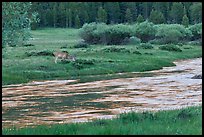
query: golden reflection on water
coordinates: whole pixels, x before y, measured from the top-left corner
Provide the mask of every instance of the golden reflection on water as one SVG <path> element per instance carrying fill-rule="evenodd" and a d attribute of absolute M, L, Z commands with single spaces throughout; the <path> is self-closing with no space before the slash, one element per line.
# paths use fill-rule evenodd
<path fill-rule="evenodd" d="M 194 75 L 202 73 L 202 58 L 196 58 L 198 59 L 187 60 L 175 62 L 176 66 L 172 67 L 165 67 L 161 70 L 151 71 L 147 73 L 153 73 L 155 77 L 145 77 L 123 78 L 82 83 L 73 84 L 69 82 L 76 82 L 76 80 L 59 80 L 35 82 L 24 84 L 5 86 L 2 89 L 2 123 L 3 127 L 15 126 L 19 128 L 26 126 L 32 126 L 44 124 L 79 122 L 87 121 L 98 118 L 113 118 L 117 114 L 130 111 L 154 111 L 172 109 L 177 109 L 183 107 L 197 105 L 202 105 L 202 79 L 191 79 Z"/>

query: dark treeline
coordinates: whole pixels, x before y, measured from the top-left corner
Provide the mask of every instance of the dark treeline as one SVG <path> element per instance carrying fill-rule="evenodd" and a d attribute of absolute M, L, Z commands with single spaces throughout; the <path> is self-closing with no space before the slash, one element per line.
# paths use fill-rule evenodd
<path fill-rule="evenodd" d="M 70 27 L 77 28 L 81 27 L 84 23 L 97 22 L 103 22 L 108 24 L 125 23 L 142 22 L 145 20 L 149 20 L 155 24 L 168 23 L 189 24 L 193 24 L 202 22 L 202 2 L 32 2 L 32 11 L 38 12 L 38 16 L 41 21 L 37 24 L 32 24 L 33 29 L 40 27 Z"/>

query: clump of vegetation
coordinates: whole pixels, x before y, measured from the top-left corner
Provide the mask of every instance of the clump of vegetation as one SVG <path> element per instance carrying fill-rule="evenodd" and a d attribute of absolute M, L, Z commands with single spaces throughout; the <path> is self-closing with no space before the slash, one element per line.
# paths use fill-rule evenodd
<path fill-rule="evenodd" d="M 167 44 L 169 45 L 164 45 L 159 47 L 159 49 L 163 50 L 172 51 L 178 52 L 182 52 L 182 50 L 177 46 L 173 44 Z"/>
<path fill-rule="evenodd" d="M 141 39 L 137 37 L 133 36 L 128 39 L 128 43 L 126 44 L 137 45 L 135 44 L 140 44 L 141 43 Z"/>
<path fill-rule="evenodd" d="M 95 61 L 94 59 L 78 59 L 74 62 L 77 63 L 85 65 L 94 65 Z"/>
<path fill-rule="evenodd" d="M 124 39 L 129 38 L 131 35 L 129 26 L 121 24 L 116 25 L 110 26 L 107 30 L 106 28 L 105 34 L 105 38 L 106 42 L 104 42 L 108 45 L 119 45 L 123 43 Z"/>
<path fill-rule="evenodd" d="M 195 40 L 203 38 L 202 37 L 202 23 L 197 24 L 193 25 L 188 28 L 192 33 L 192 35 L 191 40 Z"/>
<path fill-rule="evenodd" d="M 72 47 L 75 48 L 88 48 L 89 46 L 90 45 L 84 42 L 80 42 L 76 44 Z"/>
<path fill-rule="evenodd" d="M 154 47 L 149 43 L 142 43 L 138 46 L 141 48 L 146 49 L 153 49 Z"/>
<path fill-rule="evenodd" d="M 95 60 L 93 59 L 77 59 L 76 61 L 72 62 L 72 64 L 75 68 L 80 69 L 81 69 L 88 65 L 94 65 L 95 64 Z"/>
<path fill-rule="evenodd" d="M 153 27 L 154 25 L 153 23 L 146 21 L 138 24 L 134 24 L 132 27 L 132 35 L 137 37 L 141 39 L 142 42 L 146 42 L 150 40 L 154 39 L 156 31 L 157 30 Z"/>
<path fill-rule="evenodd" d="M 23 46 L 27 47 L 32 46 L 36 46 L 32 44 L 24 44 Z"/>
<path fill-rule="evenodd" d="M 103 49 L 104 52 L 113 52 L 126 53 L 130 53 L 130 50 L 129 50 L 125 48 L 118 48 L 114 47 L 111 47 Z"/>
<path fill-rule="evenodd" d="M 44 65 L 41 65 L 36 68 L 39 70 L 47 70 L 48 68 L 48 67 Z"/>
<path fill-rule="evenodd" d="M 89 44 L 96 44 L 103 43 L 104 41 L 102 36 L 105 36 L 105 33 L 104 35 L 106 28 L 109 26 L 104 23 L 98 23 L 94 22 L 92 23 L 85 23 L 79 31 L 79 34 L 82 39 Z"/>
<path fill-rule="evenodd" d="M 131 53 L 140 55 L 142 54 L 138 51 L 136 50 Z"/>
<path fill-rule="evenodd" d="M 59 48 L 61 49 L 65 49 L 69 47 L 67 46 L 69 45 L 65 44 L 64 45 Z"/>
<path fill-rule="evenodd" d="M 155 35 L 156 39 L 160 39 L 161 44 L 166 44 L 173 43 L 175 44 L 179 42 L 180 41 L 184 41 L 189 39 L 192 35 L 192 33 L 182 25 L 176 24 L 159 24 L 161 25 L 156 25 L 154 26 L 156 30 L 156 34 Z"/>
<path fill-rule="evenodd" d="M 30 57 L 31 56 L 53 56 L 53 51 L 47 50 L 43 50 L 41 51 L 35 51 L 25 52 L 26 56 Z"/>
<path fill-rule="evenodd" d="M 131 44 L 138 44 L 142 42 L 149 42 L 155 44 L 176 44 L 179 42 L 185 42 L 190 40 L 201 39 L 202 33 L 202 23 L 190 26 L 189 28 L 184 27 L 183 25 L 177 24 L 161 24 L 155 25 L 151 22 L 145 21 L 144 22 L 131 25 L 118 24 L 116 25 L 107 25 L 103 23 L 95 23 L 85 24 L 80 30 L 80 35 L 82 39 L 86 42 L 90 44 L 103 44 L 110 45 Z"/>
<path fill-rule="evenodd" d="M 149 55 L 153 55 L 153 53 L 146 52 L 143 54 Z"/>
<path fill-rule="evenodd" d="M 65 59 L 67 60 L 62 60 L 58 63 L 65 64 L 70 63 L 72 61 Z"/>
<path fill-rule="evenodd" d="M 202 46 L 202 38 L 201 40 L 197 40 L 188 42 L 187 44 L 192 45 L 198 45 Z"/>
<path fill-rule="evenodd" d="M 131 32 L 129 27 L 125 25 L 121 24 L 120 24 L 109 26 L 103 23 L 91 23 L 89 24 L 85 24 L 80 30 L 80 35 L 82 39 L 86 42 L 90 44 L 101 44 L 114 45 L 118 45 L 123 43 L 125 38 L 129 38 L 131 36 Z"/>

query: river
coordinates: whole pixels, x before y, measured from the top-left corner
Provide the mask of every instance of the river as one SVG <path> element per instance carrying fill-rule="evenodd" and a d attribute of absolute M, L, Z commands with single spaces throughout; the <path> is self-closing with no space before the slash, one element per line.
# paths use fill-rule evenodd
<path fill-rule="evenodd" d="M 112 118 L 121 113 L 132 111 L 154 111 L 174 109 L 179 109 L 184 107 L 202 105 L 202 79 L 192 79 L 193 75 L 202 74 L 202 58 L 197 58 L 195 59 L 181 60 L 174 62 L 177 66 L 169 67 L 165 67 L 161 70 L 149 71 L 148 73 L 153 74 L 153 76 L 122 78 L 108 80 L 104 80 L 82 83 L 71 83 L 78 80 L 64 80 L 42 81 L 37 81 L 25 84 L 11 85 L 2 87 L 2 126 L 5 127 L 15 126 L 19 128 L 27 126 L 33 126 L 45 124 L 80 122 L 88 121 L 99 118 Z"/>

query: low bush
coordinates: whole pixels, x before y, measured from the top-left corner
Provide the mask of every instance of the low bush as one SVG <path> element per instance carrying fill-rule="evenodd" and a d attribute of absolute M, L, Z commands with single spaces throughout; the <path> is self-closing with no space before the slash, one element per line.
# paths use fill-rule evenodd
<path fill-rule="evenodd" d="M 129 26 L 121 24 L 116 25 L 110 26 L 108 29 L 107 28 L 105 32 L 106 42 L 107 45 L 118 45 L 122 44 L 125 38 L 129 38 L 131 36 L 131 32 Z"/>
<path fill-rule="evenodd" d="M 142 54 L 138 51 L 136 50 L 131 53 L 140 55 Z"/>
<path fill-rule="evenodd" d="M 171 44 L 167 45 L 164 45 L 159 47 L 159 49 L 163 50 L 172 51 L 178 52 L 182 52 L 182 51 L 178 46 Z"/>
<path fill-rule="evenodd" d="M 177 24 L 163 24 L 155 25 L 151 22 L 145 21 L 144 22 L 131 25 L 118 24 L 116 25 L 107 25 L 103 23 L 95 23 L 95 22 L 88 24 L 84 24 L 79 33 L 81 37 L 86 43 L 91 44 L 103 44 L 110 45 L 131 44 L 138 44 L 142 42 L 149 42 L 153 44 L 175 44 L 179 42 L 186 42 L 190 40 L 200 39 L 202 36 L 202 23 L 190 26 L 189 28 L 185 28 L 183 25 Z"/>
<path fill-rule="evenodd" d="M 132 27 L 132 35 L 137 37 L 141 39 L 142 42 L 146 42 L 155 38 L 156 29 L 153 27 L 154 25 L 153 23 L 146 21 L 138 24 L 134 24 Z"/>
<path fill-rule="evenodd" d="M 85 24 L 80 30 L 80 35 L 83 40 L 89 44 L 101 44 L 114 45 L 118 45 L 123 43 L 125 38 L 129 38 L 131 35 L 130 27 L 126 25 L 120 24 L 109 26 L 103 23 L 91 23 L 89 24 Z"/>
<path fill-rule="evenodd" d="M 91 23 L 88 24 L 86 22 L 79 31 L 79 34 L 82 39 L 89 44 L 98 44 L 103 42 L 103 36 L 105 36 L 104 33 L 105 35 L 105 31 L 108 26 L 104 23 L 98 23 L 95 22 Z"/>
<path fill-rule="evenodd" d="M 191 41 L 186 44 L 193 45 L 198 45 L 202 46 L 202 39 L 198 39 L 198 40 Z"/>
<path fill-rule="evenodd" d="M 153 49 L 154 47 L 149 43 L 141 43 L 139 46 L 140 48 L 145 49 Z"/>
<path fill-rule="evenodd" d="M 72 47 L 75 48 L 88 48 L 89 46 L 90 45 L 84 42 L 80 42 L 76 44 Z"/>
<path fill-rule="evenodd" d="M 111 47 L 103 49 L 104 52 L 113 52 L 126 53 L 130 53 L 130 50 L 129 50 L 125 48 L 124 48 Z"/>
<path fill-rule="evenodd" d="M 203 38 L 202 37 L 202 23 L 198 23 L 200 24 L 196 24 L 191 26 L 190 25 L 188 29 L 191 31 L 192 35 L 191 40 L 195 40 Z"/>
<path fill-rule="evenodd" d="M 78 59 L 74 62 L 77 63 L 85 65 L 94 65 L 95 61 L 94 59 Z"/>
<path fill-rule="evenodd" d="M 153 55 L 153 53 L 146 52 L 143 54 L 149 55 Z"/>
<path fill-rule="evenodd" d="M 156 29 L 156 33 L 155 35 L 156 39 L 160 39 L 161 44 L 166 44 L 173 43 L 175 44 L 179 42 L 180 41 L 182 41 L 189 40 L 189 39 L 192 35 L 191 31 L 190 31 L 183 26 L 184 25 L 176 24 L 161 24 L 159 25 L 155 25 L 154 28 Z"/>
<path fill-rule="evenodd" d="M 77 69 L 81 69 L 88 65 L 94 65 L 95 64 L 95 60 L 93 58 L 92 60 L 88 59 L 77 59 L 76 61 L 72 62 L 72 65 Z"/>
<path fill-rule="evenodd" d="M 53 51 L 45 50 L 41 50 L 43 51 L 35 51 L 25 52 L 26 56 L 30 57 L 31 56 L 53 56 Z"/>
<path fill-rule="evenodd" d="M 30 46 L 36 46 L 32 44 L 24 44 L 23 46 L 27 47 Z"/>
<path fill-rule="evenodd" d="M 141 43 L 141 39 L 134 36 L 133 36 L 129 38 L 127 44 L 136 45 L 136 44 L 140 44 Z"/>

